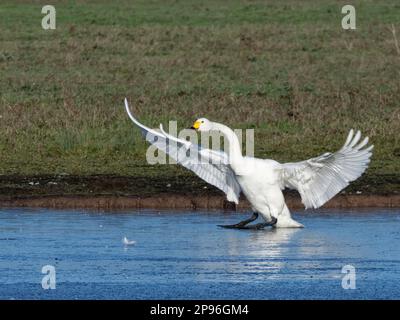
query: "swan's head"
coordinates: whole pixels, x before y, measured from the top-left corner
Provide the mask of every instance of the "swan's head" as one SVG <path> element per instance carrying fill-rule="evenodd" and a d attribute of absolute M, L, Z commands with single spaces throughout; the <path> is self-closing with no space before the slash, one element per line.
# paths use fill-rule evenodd
<path fill-rule="evenodd" d="M 191 129 L 194 129 L 198 131 L 208 131 L 212 130 L 212 122 L 205 118 L 200 118 L 196 120 L 192 126 Z"/>

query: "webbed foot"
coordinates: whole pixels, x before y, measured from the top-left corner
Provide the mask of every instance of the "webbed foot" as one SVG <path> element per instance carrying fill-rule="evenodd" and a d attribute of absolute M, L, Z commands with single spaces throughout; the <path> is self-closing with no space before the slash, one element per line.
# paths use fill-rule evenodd
<path fill-rule="evenodd" d="M 218 225 L 219 227 L 228 228 L 233 228 L 242 229 L 248 224 L 253 221 L 254 221 L 258 218 L 259 214 L 256 212 L 254 212 L 252 216 L 248 219 L 242 221 L 236 224 L 228 225 Z"/>
<path fill-rule="evenodd" d="M 273 217 L 272 218 L 270 222 L 259 223 L 251 225 L 247 225 L 251 222 L 254 221 L 258 218 L 258 213 L 254 212 L 251 218 L 247 219 L 236 224 L 228 225 L 217 225 L 220 227 L 232 229 L 241 229 L 258 230 L 263 229 L 268 226 L 272 226 L 276 224 L 277 223 L 277 219 Z"/>

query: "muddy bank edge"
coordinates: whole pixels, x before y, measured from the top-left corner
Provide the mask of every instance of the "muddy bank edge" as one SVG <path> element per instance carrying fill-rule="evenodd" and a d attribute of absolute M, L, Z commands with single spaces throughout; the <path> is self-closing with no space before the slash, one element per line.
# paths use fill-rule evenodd
<path fill-rule="evenodd" d="M 163 209 L 206 209 L 245 210 L 250 208 L 249 204 L 243 197 L 238 205 L 228 202 L 221 192 L 197 178 L 192 176 L 177 176 L 165 178 L 143 177 L 125 177 L 104 175 L 88 176 L 73 176 L 69 175 L 47 176 L 4 176 L 0 177 L 0 207 L 27 207 L 87 209 Z M 396 207 L 400 207 L 400 178 L 396 176 L 379 176 L 362 178 L 325 204 L 324 208 Z M 298 209 L 303 208 L 299 195 L 295 191 L 284 192 L 289 208 Z"/>

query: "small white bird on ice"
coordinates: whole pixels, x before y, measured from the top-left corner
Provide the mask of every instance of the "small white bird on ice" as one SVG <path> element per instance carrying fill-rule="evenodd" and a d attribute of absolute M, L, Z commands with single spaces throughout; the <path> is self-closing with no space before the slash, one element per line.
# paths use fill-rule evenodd
<path fill-rule="evenodd" d="M 201 118 L 195 121 L 191 128 L 200 132 L 219 131 L 224 135 L 229 144 L 229 153 L 204 148 L 189 141 L 177 138 L 166 133 L 160 124 L 160 131 L 153 130 L 143 125 L 131 114 L 127 100 L 125 98 L 125 107 L 130 118 L 141 130 L 146 140 L 171 157 L 178 163 L 191 170 L 201 178 L 226 193 L 228 200 L 238 204 L 240 192 L 244 194 L 250 203 L 253 211 L 253 217 L 233 225 L 225 225 L 221 227 L 244 229 L 261 229 L 266 226 L 283 227 L 304 227 L 293 219 L 285 202 L 282 190 L 286 188 L 295 189 L 300 193 L 302 201 L 306 208 L 318 208 L 363 174 L 368 166 L 372 153 L 373 145 L 366 147 L 368 143 L 368 136 L 360 142 L 361 132 L 351 129 L 342 148 L 334 153 L 325 153 L 317 157 L 304 161 L 292 163 L 282 163 L 272 160 L 242 156 L 239 140 L 234 132 L 228 126 Z M 252 225 L 247 224 L 257 219 L 260 213 L 265 222 Z M 187 156 L 188 150 L 191 156 Z"/>
<path fill-rule="evenodd" d="M 136 243 L 136 241 L 130 240 L 125 236 L 122 240 L 122 242 L 125 246 L 130 245 L 135 245 Z"/>

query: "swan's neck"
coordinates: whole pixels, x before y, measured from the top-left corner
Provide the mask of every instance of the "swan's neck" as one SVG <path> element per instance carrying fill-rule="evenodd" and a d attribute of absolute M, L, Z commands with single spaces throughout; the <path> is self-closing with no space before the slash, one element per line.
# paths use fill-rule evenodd
<path fill-rule="evenodd" d="M 219 123 L 213 122 L 213 130 L 218 131 L 220 131 L 228 141 L 229 145 L 229 158 L 231 166 L 235 171 L 235 166 L 239 166 L 243 158 L 242 155 L 241 151 L 241 147 L 237 136 L 232 129 L 224 125 Z"/>

